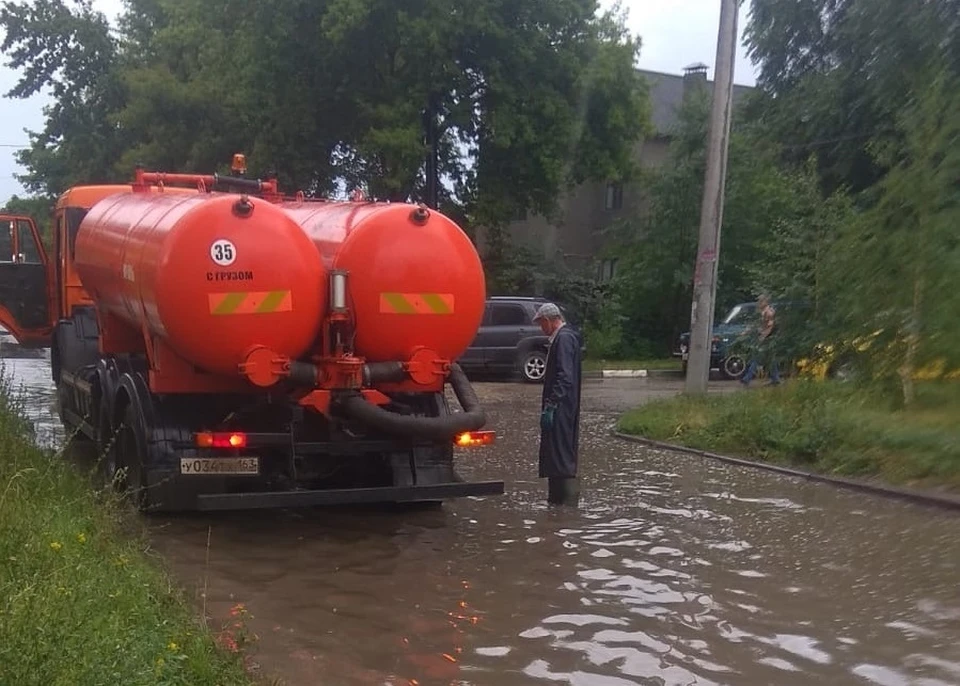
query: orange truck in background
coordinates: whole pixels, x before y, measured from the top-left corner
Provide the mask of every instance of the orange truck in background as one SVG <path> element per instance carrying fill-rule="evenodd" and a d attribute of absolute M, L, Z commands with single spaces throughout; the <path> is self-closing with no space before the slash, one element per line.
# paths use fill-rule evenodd
<path fill-rule="evenodd" d="M 97 443 L 105 476 L 131 493 L 143 511 L 214 510 L 370 502 L 437 502 L 454 497 L 503 494 L 503 481 L 463 482 L 454 469 L 455 446 L 473 449 L 495 440 L 473 389 L 455 361 L 471 343 L 482 317 L 486 298 L 483 269 L 474 246 L 458 225 L 437 211 L 408 203 L 338 202 L 283 196 L 273 181 L 234 176 L 154 173 L 138 169 L 131 184 L 75 186 L 60 196 L 54 209 L 54 251 L 49 260 L 30 218 L 0 216 L 0 321 L 23 346 L 49 347 L 62 424 L 80 439 Z M 454 413 L 444 393 L 448 383 L 464 411 Z M 3 222 L 11 226 L 9 246 L 3 245 Z M 243 156 L 236 156 L 234 171 L 243 171 Z"/>

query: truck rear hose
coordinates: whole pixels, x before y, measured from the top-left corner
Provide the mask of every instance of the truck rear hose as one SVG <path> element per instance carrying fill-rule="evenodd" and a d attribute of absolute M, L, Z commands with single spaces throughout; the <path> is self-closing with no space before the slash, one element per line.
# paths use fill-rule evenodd
<path fill-rule="evenodd" d="M 402 415 L 384 409 L 369 402 L 358 393 L 353 393 L 341 396 L 338 402 L 343 413 L 350 418 L 389 434 L 423 440 L 452 441 L 458 434 L 482 428 L 486 422 L 486 417 L 477 397 L 465 374 L 457 363 L 451 365 L 448 380 L 464 412 L 437 417 L 429 417 Z"/>

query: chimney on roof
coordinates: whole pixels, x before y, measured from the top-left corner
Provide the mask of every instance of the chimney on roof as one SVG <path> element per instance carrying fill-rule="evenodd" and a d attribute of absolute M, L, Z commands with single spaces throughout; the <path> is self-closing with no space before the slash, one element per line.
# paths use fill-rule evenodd
<path fill-rule="evenodd" d="M 707 77 L 708 65 L 701 63 L 694 63 L 684 68 L 683 83 L 683 94 L 685 98 L 697 88 L 705 87 L 707 83 Z"/>

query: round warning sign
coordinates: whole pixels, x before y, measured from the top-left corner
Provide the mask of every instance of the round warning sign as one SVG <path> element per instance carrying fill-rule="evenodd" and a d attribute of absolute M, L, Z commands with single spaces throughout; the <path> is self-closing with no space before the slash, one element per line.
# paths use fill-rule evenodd
<path fill-rule="evenodd" d="M 210 246 L 210 257 L 218 266 L 230 266 L 236 259 L 237 254 L 235 245 L 231 241 L 224 239 L 218 239 Z"/>

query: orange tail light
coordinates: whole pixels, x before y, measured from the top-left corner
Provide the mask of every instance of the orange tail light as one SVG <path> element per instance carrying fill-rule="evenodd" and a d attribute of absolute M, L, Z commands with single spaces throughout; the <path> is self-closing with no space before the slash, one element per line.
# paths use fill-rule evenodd
<path fill-rule="evenodd" d="M 459 447 L 475 447 L 493 444 L 495 440 L 495 431 L 475 431 L 459 434 L 455 439 L 455 445 Z"/>
<path fill-rule="evenodd" d="M 196 446 L 203 448 L 244 448 L 247 444 L 247 437 L 245 433 L 231 432 L 203 432 L 194 434 Z"/>

